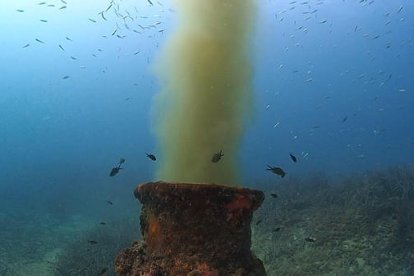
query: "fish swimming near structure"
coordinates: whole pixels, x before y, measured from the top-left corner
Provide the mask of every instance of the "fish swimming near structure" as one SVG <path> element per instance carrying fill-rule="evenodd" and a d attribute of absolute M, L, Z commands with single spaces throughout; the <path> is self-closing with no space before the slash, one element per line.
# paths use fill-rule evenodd
<path fill-rule="evenodd" d="M 153 161 L 156 161 L 156 156 L 154 154 L 150 154 L 146 153 L 146 156 Z"/>
<path fill-rule="evenodd" d="M 221 152 L 223 151 L 221 149 L 220 151 L 214 154 L 211 161 L 214 163 L 216 163 L 221 160 L 221 156 L 222 157 L 225 155 Z"/>
<path fill-rule="evenodd" d="M 284 170 L 282 168 L 278 167 L 273 167 L 269 165 L 266 166 L 268 166 L 267 170 L 271 171 L 271 172 L 280 176 L 283 178 L 286 174 Z"/>
<path fill-rule="evenodd" d="M 121 158 L 117 167 L 112 168 L 112 169 L 109 176 L 112 177 L 119 173 L 120 170 L 124 168 L 121 168 L 121 166 L 125 161 L 125 159 L 123 158 Z"/>

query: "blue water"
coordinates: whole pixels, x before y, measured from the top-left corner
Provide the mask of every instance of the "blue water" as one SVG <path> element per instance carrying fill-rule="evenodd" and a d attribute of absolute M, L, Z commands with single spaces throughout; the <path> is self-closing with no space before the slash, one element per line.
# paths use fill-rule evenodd
<path fill-rule="evenodd" d="M 106 22 L 99 13 L 107 9 L 111 1 L 95 1 L 67 0 L 67 5 L 60 1 L 48 1 L 43 6 L 37 1 L 2 1 L 0 11 L 0 32 L 0 207 L 6 214 L 30 209 L 43 213 L 57 213 L 63 216 L 125 216 L 139 213 L 132 192 L 137 183 L 153 180 L 156 164 L 144 156 L 146 151 L 157 153 L 156 139 L 151 131 L 151 109 L 153 97 L 160 89 L 151 67 L 166 39 L 173 29 L 175 17 L 169 1 L 155 2 L 124 0 L 115 2 L 122 16 L 116 16 L 113 6 L 105 15 Z M 255 111 L 246 133 L 240 153 L 244 185 L 253 186 L 256 181 L 279 182 L 283 180 L 265 170 L 267 164 L 283 167 L 289 177 L 319 172 L 335 177 L 414 163 L 414 3 L 410 1 L 374 1 L 342 0 L 278 1 L 262 0 L 260 4 L 254 37 L 251 42 L 254 77 Z M 125 168 L 115 177 L 109 177 L 109 172 L 121 157 L 126 159 Z M 300 160 L 296 165 L 290 160 L 289 152 Z M 115 203 L 113 208 L 108 208 L 107 199 Z M 121 19 L 129 13 L 132 18 Z"/>

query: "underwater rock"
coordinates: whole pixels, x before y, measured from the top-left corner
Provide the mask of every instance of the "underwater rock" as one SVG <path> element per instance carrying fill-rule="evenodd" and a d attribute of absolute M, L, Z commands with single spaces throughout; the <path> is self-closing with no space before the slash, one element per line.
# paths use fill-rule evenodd
<path fill-rule="evenodd" d="M 124 250 L 119 254 L 115 262 L 115 270 L 118 275 L 189 275 L 193 276 L 237 275 L 261 276 L 266 275 L 263 264 L 251 251 L 251 231 L 250 226 L 253 212 L 260 206 L 264 199 L 264 195 L 261 191 L 210 184 L 206 185 L 175 183 L 154 182 L 140 185 L 135 189 L 134 195 L 143 205 L 140 218 L 143 241 L 135 241 L 131 247 Z"/>

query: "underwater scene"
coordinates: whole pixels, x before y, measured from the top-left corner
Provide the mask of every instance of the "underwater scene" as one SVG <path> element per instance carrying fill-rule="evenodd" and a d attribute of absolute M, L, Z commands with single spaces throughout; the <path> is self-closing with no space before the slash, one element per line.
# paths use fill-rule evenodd
<path fill-rule="evenodd" d="M 356 275 L 414 275 L 414 2 L 408 0 L 101 0 L 28 0 L 24 1 L 2 1 L 0 9 L 0 169 L 0 275 Z"/>

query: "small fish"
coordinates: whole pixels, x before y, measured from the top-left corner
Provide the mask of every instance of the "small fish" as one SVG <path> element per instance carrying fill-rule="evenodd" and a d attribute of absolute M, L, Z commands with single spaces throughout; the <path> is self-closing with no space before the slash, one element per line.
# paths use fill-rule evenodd
<path fill-rule="evenodd" d="M 262 219 L 259 219 L 255 224 L 256 226 L 260 224 L 262 221 Z"/>
<path fill-rule="evenodd" d="M 293 162 L 296 163 L 297 162 L 297 158 L 292 154 L 291 153 L 289 154 Z"/>
<path fill-rule="evenodd" d="M 69 76 L 67 75 L 62 78 L 63 79 L 65 80 L 69 78 Z"/>
<path fill-rule="evenodd" d="M 111 205 L 113 205 L 113 202 L 108 200 L 106 200 L 107 203 Z"/>
<path fill-rule="evenodd" d="M 61 10 L 66 9 L 68 7 L 66 6 L 62 6 L 58 9 Z"/>
<path fill-rule="evenodd" d="M 119 29 L 115 29 L 111 34 L 113 37 L 115 35 L 118 30 Z"/>
<path fill-rule="evenodd" d="M 59 44 L 58 46 L 62 51 L 66 51 L 65 50 L 62 45 Z"/>
<path fill-rule="evenodd" d="M 22 9 L 18 9 L 15 11 L 22 13 L 25 11 Z"/>
<path fill-rule="evenodd" d="M 41 40 L 37 38 L 35 40 L 40 43 L 44 44 L 44 41 Z"/>
<path fill-rule="evenodd" d="M 346 122 L 348 118 L 348 116 L 346 116 L 342 119 L 342 123 Z"/>
<path fill-rule="evenodd" d="M 103 11 L 98 14 L 101 14 L 101 16 L 106 22 L 107 20 L 105 16 L 104 17 L 104 12 Z"/>
<path fill-rule="evenodd" d="M 106 222 L 100 222 L 100 225 L 106 225 Z"/>
<path fill-rule="evenodd" d="M 151 6 L 152 5 L 153 5 L 152 1 L 151 0 L 147 0 Z"/>
<path fill-rule="evenodd" d="M 45 5 L 47 3 L 45 2 L 39 2 L 38 5 Z"/>
<path fill-rule="evenodd" d="M 286 174 L 282 168 L 276 167 L 271 167 L 270 165 L 266 165 L 268 166 L 267 170 L 271 171 L 271 172 L 280 176 L 283 178 Z"/>
<path fill-rule="evenodd" d="M 316 241 L 317 240 L 313 237 L 308 237 L 304 239 L 306 240 L 304 241 L 311 242 L 312 242 L 312 243 Z"/>
<path fill-rule="evenodd" d="M 66 38 L 65 36 L 66 40 L 70 41 L 74 41 L 72 39 L 66 36 Z"/>
<path fill-rule="evenodd" d="M 71 56 L 69 57 L 73 60 L 77 60 L 77 58 L 73 56 Z"/>
<path fill-rule="evenodd" d="M 100 276 L 101 275 L 105 274 L 108 270 L 108 268 L 106 267 L 104 268 L 100 271 L 98 275 Z"/>
<path fill-rule="evenodd" d="M 62 0 L 61 1 L 62 3 L 66 5 L 68 3 L 66 1 Z"/>
<path fill-rule="evenodd" d="M 97 21 L 93 19 L 89 18 L 89 22 L 90 21 L 94 23 L 97 23 Z"/>
<path fill-rule="evenodd" d="M 323 20 L 318 23 L 321 23 L 322 24 L 327 22 L 327 20 Z"/>
<path fill-rule="evenodd" d="M 221 152 L 223 151 L 221 149 L 219 152 L 214 154 L 211 160 L 213 163 L 216 163 L 221 160 L 221 156 L 222 157 L 225 155 Z"/>
<path fill-rule="evenodd" d="M 112 177 L 119 173 L 120 170 L 124 168 L 121 168 L 121 166 L 125 161 L 124 157 L 123 159 L 122 157 L 119 162 L 117 167 L 112 168 L 112 169 L 109 176 Z"/>
<path fill-rule="evenodd" d="M 278 198 L 278 195 L 275 193 L 271 193 L 270 195 L 274 198 Z"/>
<path fill-rule="evenodd" d="M 28 44 L 25 45 L 21 48 L 26 48 L 30 46 L 29 42 Z"/>
<path fill-rule="evenodd" d="M 135 53 L 134 51 L 134 55 L 138 55 L 136 54 L 140 53 L 140 51 L 136 51 Z"/>
<path fill-rule="evenodd" d="M 154 154 L 150 154 L 146 153 L 146 156 L 153 161 L 156 161 L 156 156 Z"/>
<path fill-rule="evenodd" d="M 273 229 L 273 232 L 277 232 L 281 230 L 281 227 L 277 227 Z"/>
<path fill-rule="evenodd" d="M 120 167 L 116 167 L 112 168 L 112 169 L 109 176 L 112 177 L 118 174 L 121 169 L 124 169 Z"/>
<path fill-rule="evenodd" d="M 40 19 L 41 22 L 47 23 L 48 21 L 44 19 Z"/>
<path fill-rule="evenodd" d="M 94 240 L 88 240 L 88 243 L 91 244 L 97 244 L 98 242 Z"/>

